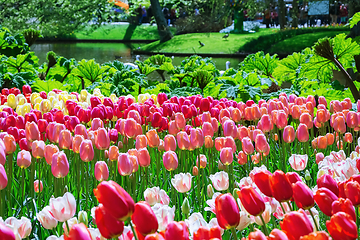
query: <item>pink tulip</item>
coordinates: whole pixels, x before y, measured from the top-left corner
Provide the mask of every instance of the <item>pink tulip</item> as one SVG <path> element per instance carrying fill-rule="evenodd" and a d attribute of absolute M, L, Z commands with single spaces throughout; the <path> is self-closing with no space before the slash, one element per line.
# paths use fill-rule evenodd
<path fill-rule="evenodd" d="M 30 152 L 25 150 L 20 150 L 22 151 L 18 152 L 17 159 L 17 165 L 21 168 L 25 168 L 25 169 L 29 167 L 31 164 L 31 156 Z"/>
<path fill-rule="evenodd" d="M 42 181 L 36 180 L 34 182 L 34 189 L 36 193 L 42 192 L 43 189 L 43 185 Z"/>
<path fill-rule="evenodd" d="M 130 155 L 129 153 L 129 159 L 132 164 L 132 173 L 137 172 L 139 167 L 138 160 L 137 156 L 133 155 Z"/>
<path fill-rule="evenodd" d="M 84 139 L 85 138 L 81 135 L 75 135 L 72 140 L 72 149 L 74 153 L 79 153 L 80 151 L 80 146 L 82 142 Z"/>
<path fill-rule="evenodd" d="M 195 129 L 191 129 L 190 132 L 190 146 L 192 146 L 192 148 L 199 148 L 203 146 L 204 142 L 204 136 L 202 130 L 199 128 Z"/>
<path fill-rule="evenodd" d="M 134 138 L 136 136 L 137 128 L 137 123 L 134 119 L 130 118 L 128 119 L 126 119 L 124 123 L 124 131 L 125 135 L 129 138 Z"/>
<path fill-rule="evenodd" d="M 110 145 L 110 139 L 108 134 L 105 128 L 100 128 L 97 130 L 97 134 L 95 136 L 95 145 L 97 149 L 102 150 L 108 149 Z"/>
<path fill-rule="evenodd" d="M 62 149 L 71 149 L 72 143 L 72 136 L 70 131 L 66 129 L 64 130 L 62 130 L 59 135 L 59 147 Z"/>
<path fill-rule="evenodd" d="M 129 155 L 125 153 L 120 153 L 118 159 L 118 170 L 119 174 L 123 176 L 127 176 L 131 174 L 133 171 L 133 164 L 129 157 Z"/>
<path fill-rule="evenodd" d="M 39 158 L 43 158 L 45 155 L 45 145 L 44 141 L 38 141 L 36 140 L 32 142 L 32 153 L 33 157 L 39 159 Z"/>
<path fill-rule="evenodd" d="M 40 132 L 38 128 L 38 127 L 35 122 L 27 122 L 25 126 L 25 129 L 26 139 L 31 142 L 35 140 L 40 140 Z"/>
<path fill-rule="evenodd" d="M 164 137 L 164 150 L 167 151 L 175 151 L 177 146 L 176 145 L 176 140 L 174 136 L 169 134 Z"/>
<path fill-rule="evenodd" d="M 140 166 L 142 167 L 146 167 L 150 166 L 151 158 L 150 160 L 150 155 L 147 149 L 148 148 L 142 148 L 138 150 L 138 161 Z"/>
<path fill-rule="evenodd" d="M 57 123 L 54 128 L 54 132 L 53 130 L 52 135 L 53 141 L 51 142 L 59 143 L 59 140 L 60 132 L 66 129 L 65 125 L 63 124 L 61 124 Z M 50 138 L 49 136 L 49 140 L 51 141 Z M 48 128 L 50 125 L 49 123 L 49 125 Z"/>
<path fill-rule="evenodd" d="M 7 175 L 4 167 L 1 163 L 0 165 L 0 191 L 4 189 L 7 185 L 8 181 Z"/>
<path fill-rule="evenodd" d="M 221 162 L 225 165 L 230 165 L 233 161 L 233 153 L 232 148 L 228 147 L 225 147 L 224 149 L 223 147 L 220 153 L 220 158 Z"/>
<path fill-rule="evenodd" d="M 295 139 L 295 132 L 293 126 L 289 125 L 285 127 L 283 131 L 283 138 L 286 143 L 292 143 Z"/>
<path fill-rule="evenodd" d="M 237 134 L 237 128 L 234 122 L 235 121 L 230 120 L 226 120 L 223 124 L 223 127 L 224 133 L 223 133 L 225 137 L 228 136 L 233 136 L 231 137 L 236 138 Z"/>
<path fill-rule="evenodd" d="M 106 162 L 102 161 L 97 161 L 95 165 L 95 171 L 94 169 L 95 178 L 99 181 L 106 181 L 108 179 L 109 175 L 109 170 L 107 165 Z"/>
<path fill-rule="evenodd" d="M 177 135 L 178 131 L 179 133 L 179 129 L 178 129 L 174 120 L 173 120 L 169 122 L 169 126 L 168 128 L 169 134 L 174 135 L 174 136 Z"/>
<path fill-rule="evenodd" d="M 214 187 L 217 191 L 224 191 L 228 189 L 229 187 L 229 180 L 228 173 L 221 171 L 222 172 L 218 172 L 213 175 L 210 175 L 210 180 L 211 180 Z"/>
<path fill-rule="evenodd" d="M 178 146 L 181 150 L 185 150 L 189 148 L 190 146 L 190 139 L 188 135 L 185 131 L 182 131 L 177 134 L 177 140 Z"/>
<path fill-rule="evenodd" d="M 297 171 L 301 171 L 305 169 L 308 161 L 308 156 L 306 155 L 300 155 L 292 154 L 290 158 L 289 157 L 289 162 L 292 168 Z"/>
<path fill-rule="evenodd" d="M 315 159 L 316 159 L 316 163 L 318 164 L 323 160 L 324 160 L 325 157 L 323 153 L 322 152 L 318 152 L 320 153 L 317 153 Z"/>
<path fill-rule="evenodd" d="M 16 141 L 13 135 L 12 135 L 5 133 L 4 132 L 5 136 L 4 134 L 3 140 L 5 147 L 5 152 L 8 154 L 14 153 L 16 150 Z"/>
<path fill-rule="evenodd" d="M 270 147 L 264 134 L 261 133 L 259 134 L 255 137 L 255 143 L 256 151 L 260 153 L 264 153 L 268 151 L 270 148 Z"/>
<path fill-rule="evenodd" d="M 6 161 L 6 158 L 5 145 L 2 139 L 0 139 L 0 164 L 5 165 Z"/>
<path fill-rule="evenodd" d="M 99 128 L 103 128 L 104 126 L 104 125 L 103 121 L 99 118 L 94 118 L 91 123 L 91 130 L 95 131 L 99 129 Z"/>
<path fill-rule="evenodd" d="M 207 122 L 205 122 L 202 124 L 202 128 L 204 135 L 204 136 L 208 136 L 213 137 L 214 133 L 214 131 L 211 123 Z"/>
<path fill-rule="evenodd" d="M 45 208 L 38 213 L 37 212 L 36 217 L 41 224 L 45 229 L 49 229 L 49 230 L 54 228 L 58 225 L 58 221 L 54 218 L 52 213 L 51 210 L 50 206 L 46 206 Z"/>
<path fill-rule="evenodd" d="M 112 161 L 116 161 L 118 158 L 119 154 L 119 150 L 117 146 L 110 146 L 109 150 L 108 151 L 109 160 Z"/>
<path fill-rule="evenodd" d="M 63 195 L 63 197 L 54 198 L 50 198 L 50 206 L 52 215 L 56 220 L 60 222 L 64 222 L 70 219 L 75 216 L 76 210 L 76 201 L 74 197 L 71 193 L 67 192 Z"/>
<path fill-rule="evenodd" d="M 165 167 L 168 171 L 172 171 L 176 169 L 177 169 L 178 165 L 178 161 L 177 154 L 173 151 L 166 151 L 163 155 L 163 163 Z"/>
<path fill-rule="evenodd" d="M 54 177 L 58 178 L 62 178 L 66 176 L 68 174 L 69 170 L 69 162 L 68 162 L 66 154 L 62 151 L 54 154 L 53 153 L 52 159 L 51 170 Z"/>
<path fill-rule="evenodd" d="M 296 135 L 299 142 L 307 142 L 309 139 L 309 133 L 306 125 L 301 123 L 300 123 L 296 131 Z"/>
<path fill-rule="evenodd" d="M 197 157 L 196 162 L 196 166 L 198 166 L 200 168 L 206 168 L 207 163 L 207 159 L 205 155 L 201 154 L 198 156 Z"/>
<path fill-rule="evenodd" d="M 75 135 L 79 135 L 83 136 L 84 139 L 87 139 L 88 137 L 88 133 L 86 128 L 83 124 L 80 124 L 76 125 L 74 132 Z"/>
<path fill-rule="evenodd" d="M 55 153 L 59 152 L 59 150 L 57 146 L 52 144 L 48 145 L 46 145 L 44 149 L 44 153 L 45 159 L 47 163 L 47 164 L 51 165 L 52 163 L 52 157 Z"/>
<path fill-rule="evenodd" d="M 147 139 L 145 135 L 140 135 L 136 136 L 136 143 L 135 145 L 138 150 L 142 148 L 146 148 L 147 146 Z"/>
<path fill-rule="evenodd" d="M 188 192 L 191 188 L 191 181 L 192 177 L 190 173 L 185 173 L 187 174 L 181 173 L 180 174 L 176 174 L 171 180 L 171 182 L 173 186 L 178 192 L 183 193 Z"/>
<path fill-rule="evenodd" d="M 185 118 L 183 113 L 176 113 L 175 116 L 175 122 L 177 129 L 181 130 L 185 128 L 186 122 Z"/>
<path fill-rule="evenodd" d="M 84 139 L 80 146 L 80 156 L 81 160 L 85 162 L 89 162 L 93 160 L 94 156 L 94 151 L 93 147 L 92 142 L 91 140 L 88 140 Z"/>
<path fill-rule="evenodd" d="M 243 152 L 247 155 L 251 155 L 254 151 L 254 147 L 250 138 L 249 137 L 245 137 L 241 140 L 242 142 L 242 148 Z"/>

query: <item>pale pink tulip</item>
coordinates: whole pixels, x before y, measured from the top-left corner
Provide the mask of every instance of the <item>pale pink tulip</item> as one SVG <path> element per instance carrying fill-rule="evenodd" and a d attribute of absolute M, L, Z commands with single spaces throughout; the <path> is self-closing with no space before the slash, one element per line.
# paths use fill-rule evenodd
<path fill-rule="evenodd" d="M 39 141 L 36 140 L 32 142 L 32 154 L 34 158 L 43 158 L 45 153 L 44 154 L 45 149 L 45 145 L 44 141 L 39 140 Z"/>
<path fill-rule="evenodd" d="M 27 238 L 30 234 L 32 230 L 32 226 L 30 221 L 29 219 L 25 217 L 21 217 L 21 219 L 17 219 L 14 217 L 10 217 L 5 220 L 5 224 L 11 227 L 13 230 L 16 237 L 16 239 L 22 239 Z"/>
<path fill-rule="evenodd" d="M 261 215 L 263 218 L 266 225 L 271 219 L 272 209 L 270 204 L 269 203 L 265 203 L 265 207 L 266 207 L 264 212 Z M 260 217 L 258 216 L 254 218 L 256 223 L 261 226 L 263 225 L 263 223 Z"/>
<path fill-rule="evenodd" d="M 85 162 L 89 162 L 93 160 L 94 156 L 94 151 L 92 141 L 90 140 L 84 139 L 86 140 L 83 140 L 80 146 L 80 156 L 81 160 Z"/>
<path fill-rule="evenodd" d="M 159 197 L 160 188 L 158 187 L 154 187 L 152 188 L 147 188 L 144 192 L 144 197 L 146 202 L 151 206 L 155 205 L 155 204 L 160 202 L 160 195 Z"/>
<path fill-rule="evenodd" d="M 51 212 L 51 210 L 50 206 L 46 206 L 43 210 L 36 214 L 36 217 L 41 224 L 45 229 L 52 229 L 56 227 L 58 223 L 58 222 L 53 216 Z"/>
<path fill-rule="evenodd" d="M 48 145 L 46 145 L 44 151 L 45 161 L 46 159 L 47 164 L 51 165 L 52 163 L 52 157 L 55 153 L 59 152 L 59 150 L 57 146 L 52 144 Z"/>
<path fill-rule="evenodd" d="M 75 216 L 76 210 L 76 202 L 75 198 L 71 193 L 67 192 L 62 196 L 64 197 L 52 198 L 50 200 L 50 204 L 51 212 L 53 216 L 56 220 L 60 222 L 64 222 Z"/>
<path fill-rule="evenodd" d="M 131 174 L 133 171 L 133 164 L 129 157 L 130 156 L 126 153 L 120 153 L 118 159 L 118 170 L 119 174 L 123 176 L 127 176 Z"/>
<path fill-rule="evenodd" d="M 103 121 L 99 118 L 94 118 L 91 123 L 91 130 L 95 131 L 99 129 L 99 128 L 103 128 L 104 126 L 104 125 Z"/>
<path fill-rule="evenodd" d="M 17 159 L 17 165 L 21 168 L 25 168 L 25 169 L 29 167 L 31 164 L 31 156 L 30 152 L 25 150 L 20 150 L 22 151 L 18 152 Z"/>
<path fill-rule="evenodd" d="M 178 192 L 183 193 L 188 192 L 191 188 L 191 181 L 192 177 L 190 173 L 185 173 L 187 174 L 181 173 L 177 174 L 171 180 L 171 182 L 173 186 Z"/>
<path fill-rule="evenodd" d="M 252 221 L 247 212 L 244 211 L 240 211 L 240 221 L 237 227 L 235 228 L 240 231 L 241 231 L 247 227 L 248 227 L 251 222 Z"/>
<path fill-rule="evenodd" d="M 207 159 L 205 155 L 201 154 L 198 156 L 197 155 L 196 166 L 198 166 L 200 168 L 206 168 L 207 163 Z"/>
<path fill-rule="evenodd" d="M 225 165 L 230 165 L 233 161 L 233 153 L 232 148 L 228 147 L 225 147 L 224 149 L 223 147 L 220 153 L 220 158 L 221 162 Z"/>
<path fill-rule="evenodd" d="M 55 153 L 52 157 L 51 171 L 55 178 L 62 178 L 66 176 L 69 172 L 69 163 L 66 155 L 63 151 Z"/>
<path fill-rule="evenodd" d="M 210 175 L 210 180 L 211 180 L 214 187 L 217 191 L 223 191 L 228 189 L 229 187 L 229 180 L 228 173 L 224 172 L 225 171 L 221 171 L 214 174 L 215 175 Z"/>
<path fill-rule="evenodd" d="M 109 170 L 107 165 L 106 162 L 102 161 L 97 161 L 95 165 L 95 171 L 94 169 L 95 178 L 99 181 L 106 181 L 109 177 Z"/>
<path fill-rule="evenodd" d="M 305 155 L 300 155 L 292 154 L 290 158 L 289 157 L 289 162 L 292 168 L 297 171 L 301 171 L 305 169 L 308 161 L 308 157 L 305 153 Z"/>

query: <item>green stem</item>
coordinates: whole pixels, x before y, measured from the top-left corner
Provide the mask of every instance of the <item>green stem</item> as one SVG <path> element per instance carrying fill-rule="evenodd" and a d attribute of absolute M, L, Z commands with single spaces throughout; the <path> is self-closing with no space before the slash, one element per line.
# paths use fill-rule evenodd
<path fill-rule="evenodd" d="M 319 228 L 316 221 L 314 216 L 310 208 L 309 210 L 308 210 L 313 220 L 315 225 L 316 231 L 319 231 Z M 357 223 L 358 225 L 358 220 Z"/>
<path fill-rule="evenodd" d="M 231 228 L 232 235 L 234 240 L 238 240 L 235 228 Z"/>
<path fill-rule="evenodd" d="M 263 215 L 259 215 L 260 218 L 263 224 L 263 227 L 265 235 L 268 236 L 268 232 L 265 221 L 264 220 L 262 216 Z"/>
<path fill-rule="evenodd" d="M 130 219 L 129 223 L 133 233 L 135 240 L 138 240 L 137 234 L 136 233 L 131 222 L 131 221 Z"/>
<path fill-rule="evenodd" d="M 23 214 L 24 210 L 23 212 L 24 207 L 23 209 L 24 205 L 23 206 L 24 202 L 24 191 L 25 191 L 24 187 L 25 177 L 25 169 L 21 169 L 22 173 L 22 178 L 21 187 L 20 191 L 21 189 L 21 209 L 22 209 L 21 211 Z M 1 201 L 2 201 L 1 197 L 0 200 Z M 2 212 L 1 214 L 0 216 L 2 216 Z"/>

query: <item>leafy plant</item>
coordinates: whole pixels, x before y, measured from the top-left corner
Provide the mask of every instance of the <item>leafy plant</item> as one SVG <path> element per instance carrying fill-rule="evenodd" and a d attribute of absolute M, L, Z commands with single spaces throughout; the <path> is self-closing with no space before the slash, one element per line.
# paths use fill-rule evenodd
<path fill-rule="evenodd" d="M 30 49 L 23 35 L 21 34 L 11 35 L 11 34 L 8 28 L 4 27 L 0 28 L 0 54 L 3 54 L 9 57 L 11 56 L 15 56 L 19 54 L 26 54 Z"/>
<path fill-rule="evenodd" d="M 144 64 L 147 64 L 151 66 L 156 67 L 156 70 L 161 77 L 164 82 L 165 80 L 164 71 L 171 71 L 174 69 L 171 58 L 167 57 L 166 56 L 157 54 L 150 57 L 144 61 Z"/>
<path fill-rule="evenodd" d="M 246 72 L 251 72 L 255 71 L 259 73 L 261 75 L 265 75 L 268 77 L 272 77 L 272 74 L 277 66 L 279 61 L 276 54 L 272 55 L 271 57 L 269 53 L 265 55 L 263 51 L 261 51 L 254 54 L 251 54 L 246 57 L 243 62 L 240 63 L 240 69 Z"/>
<path fill-rule="evenodd" d="M 360 20 L 360 12 L 356 12 L 358 13 L 355 13 L 349 21 L 350 28 L 353 28 Z"/>

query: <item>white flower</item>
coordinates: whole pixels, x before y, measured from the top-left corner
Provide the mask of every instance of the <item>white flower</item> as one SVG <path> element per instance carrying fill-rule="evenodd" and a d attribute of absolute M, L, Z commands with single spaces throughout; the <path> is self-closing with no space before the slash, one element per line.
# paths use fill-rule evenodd
<path fill-rule="evenodd" d="M 228 189 L 229 187 L 229 180 L 228 173 L 227 173 L 223 171 L 219 172 L 215 173 L 217 174 L 211 175 L 209 177 L 212 182 L 212 183 L 214 187 L 217 191 L 223 191 Z"/>
<path fill-rule="evenodd" d="M 191 237 L 195 232 L 197 232 L 200 226 L 206 226 L 208 225 L 204 218 L 203 218 L 202 214 L 197 212 L 198 213 L 193 213 L 189 218 L 185 220 L 185 223 L 188 225 Z"/>
<path fill-rule="evenodd" d="M 45 229 L 52 229 L 56 227 L 58 223 L 58 222 L 53 216 L 51 212 L 51 210 L 50 206 L 45 206 L 43 210 L 36 214 L 36 216 L 38 220 L 42 225 Z"/>
<path fill-rule="evenodd" d="M 289 162 L 292 168 L 297 171 L 301 171 L 305 169 L 308 161 L 308 155 L 302 155 L 292 154 L 289 159 Z"/>
<path fill-rule="evenodd" d="M 51 211 L 55 219 L 59 221 L 60 222 L 64 222 L 68 220 L 73 217 L 74 217 L 76 210 L 76 202 L 75 198 L 71 193 L 67 192 L 66 192 L 63 197 L 53 198 L 50 199 L 50 203 Z"/>
<path fill-rule="evenodd" d="M 157 218 L 159 227 L 158 226 L 158 231 L 164 231 L 169 223 L 173 221 L 174 221 L 175 213 L 175 207 L 174 205 L 171 209 L 169 206 L 158 203 L 152 207 L 152 209 L 156 217 Z"/>
<path fill-rule="evenodd" d="M 187 174 L 181 173 L 180 174 L 176 174 L 171 180 L 171 182 L 174 187 L 178 192 L 183 193 L 188 192 L 191 188 L 191 183 L 192 177 L 190 173 L 185 173 Z"/>
<path fill-rule="evenodd" d="M 240 231 L 244 229 L 250 224 L 252 220 L 251 219 L 247 213 L 248 212 L 242 211 L 240 211 L 240 220 L 238 226 L 235 228 Z"/>
<path fill-rule="evenodd" d="M 20 240 L 29 236 L 32 230 L 32 228 L 31 223 L 29 219 L 25 217 L 21 217 L 21 219 L 17 219 L 14 217 L 9 217 L 9 218 L 5 220 L 5 225 L 11 228 L 15 234 L 16 240 Z"/>

